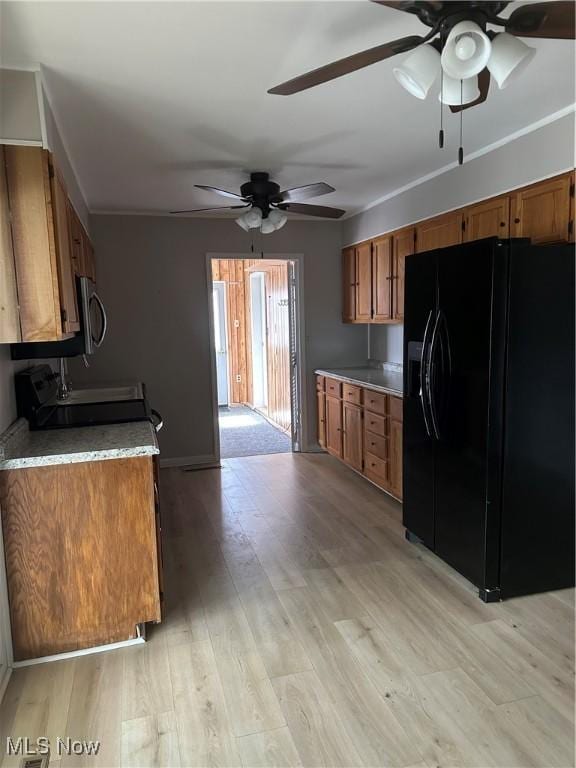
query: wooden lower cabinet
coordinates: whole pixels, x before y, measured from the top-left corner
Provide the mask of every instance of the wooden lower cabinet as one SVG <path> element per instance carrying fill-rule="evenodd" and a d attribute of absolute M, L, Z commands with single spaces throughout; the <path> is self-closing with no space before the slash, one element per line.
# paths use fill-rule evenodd
<path fill-rule="evenodd" d="M 325 433 L 326 451 L 342 459 L 342 403 L 341 399 L 327 394 L 325 399 L 326 407 Z"/>
<path fill-rule="evenodd" d="M 152 457 L 142 457 L 16 469 L 0 472 L 0 500 L 14 657 L 18 661 L 66 652 L 134 638 L 137 624 L 160 620 L 160 576 L 153 464 Z"/>
<path fill-rule="evenodd" d="M 363 411 L 361 407 L 347 402 L 342 402 L 342 442 L 343 448 L 342 453 L 342 457 L 345 462 L 358 471 L 362 471 L 363 465 L 363 430 L 362 426 L 363 418 Z"/>
<path fill-rule="evenodd" d="M 318 427 L 317 438 L 321 446 L 382 489 L 399 499 L 402 499 L 402 399 L 363 387 L 343 383 L 335 379 L 317 376 Z"/>

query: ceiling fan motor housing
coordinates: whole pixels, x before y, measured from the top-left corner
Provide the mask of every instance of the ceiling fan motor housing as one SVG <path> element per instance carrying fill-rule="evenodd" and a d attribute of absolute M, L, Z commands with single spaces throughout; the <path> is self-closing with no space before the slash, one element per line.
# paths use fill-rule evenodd
<path fill-rule="evenodd" d="M 259 208 L 262 212 L 263 218 L 267 218 L 270 211 L 270 203 L 279 198 L 280 187 L 277 183 L 270 181 L 268 172 L 252 172 L 250 175 L 250 181 L 245 183 L 241 187 L 241 194 L 243 198 L 250 199 L 253 205 Z"/>

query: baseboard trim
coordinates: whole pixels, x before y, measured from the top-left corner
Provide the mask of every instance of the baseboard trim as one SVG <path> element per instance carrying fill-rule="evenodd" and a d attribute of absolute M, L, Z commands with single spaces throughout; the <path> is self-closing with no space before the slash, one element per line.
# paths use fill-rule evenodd
<path fill-rule="evenodd" d="M 163 468 L 187 466 L 196 466 L 213 465 L 218 466 L 220 462 L 218 457 L 214 455 L 202 455 L 198 456 L 189 456 L 169 458 L 160 458 L 160 467 Z"/>
<path fill-rule="evenodd" d="M 142 636 L 132 639 L 78 650 L 20 661 L 13 662 L 13 667 L 18 668 L 56 661 L 87 655 L 95 654 L 139 644 L 143 644 L 146 639 Z"/>

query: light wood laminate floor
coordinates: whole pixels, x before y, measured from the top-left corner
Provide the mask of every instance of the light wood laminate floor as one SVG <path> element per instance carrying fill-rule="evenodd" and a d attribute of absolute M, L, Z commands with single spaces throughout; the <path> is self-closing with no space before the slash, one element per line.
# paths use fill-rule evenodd
<path fill-rule="evenodd" d="M 481 766 L 573 766 L 574 591 L 570 590 L 485 606 L 467 583 L 427 551 L 404 540 L 399 505 L 327 455 L 276 455 L 227 460 L 222 470 L 187 472 L 178 469 L 162 470 L 166 611 L 164 623 L 151 631 L 146 645 L 15 671 L 0 711 L 0 745 L 7 735 L 101 739 L 98 757 L 61 759 L 62 766 L 313 766 Z M 17 758 L 6 758 L 3 765 L 18 765 Z"/>

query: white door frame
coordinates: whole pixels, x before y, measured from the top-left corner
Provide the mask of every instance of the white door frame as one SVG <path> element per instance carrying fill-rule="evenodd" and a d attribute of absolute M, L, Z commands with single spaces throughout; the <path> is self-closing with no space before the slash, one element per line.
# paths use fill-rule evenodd
<path fill-rule="evenodd" d="M 230 399 L 230 380 L 229 359 L 228 334 L 227 299 L 227 287 L 225 281 L 212 281 L 212 306 L 213 316 L 216 309 L 214 302 L 214 291 L 217 284 L 222 286 L 223 300 L 224 301 L 222 314 L 223 318 L 222 326 L 220 330 L 224 337 L 225 341 L 225 350 L 226 401 L 226 405 L 229 405 Z M 215 335 L 215 328 L 213 334 L 213 342 L 216 346 L 217 341 Z M 220 407 L 219 399 L 217 394 L 218 407 Z M 218 375 L 216 375 L 216 381 L 218 386 Z M 214 316 L 211 318 L 214 320 Z"/>
<path fill-rule="evenodd" d="M 276 253 L 266 252 L 261 255 L 262 260 L 279 260 L 296 262 L 297 267 L 295 271 L 297 284 L 298 309 L 297 337 L 295 341 L 299 362 L 298 371 L 298 391 L 300 406 L 300 424 L 301 428 L 300 443 L 301 452 L 308 444 L 307 421 L 308 403 L 306 382 L 305 331 L 304 304 L 304 255 L 300 253 Z M 225 259 L 258 260 L 259 254 L 251 253 L 230 253 L 208 252 L 206 256 L 206 288 L 209 308 L 209 329 L 210 339 L 214 338 L 214 328 L 212 308 L 212 259 Z M 215 346 L 210 343 L 210 372 L 212 396 L 213 433 L 214 453 L 217 461 L 220 461 L 220 442 L 218 416 L 218 405 Z"/>
<path fill-rule="evenodd" d="M 250 293 L 249 299 L 250 307 L 251 338 L 253 343 L 255 333 L 254 333 L 256 321 L 260 324 L 260 330 L 262 338 L 262 345 L 259 354 L 255 355 L 253 346 L 252 350 L 252 405 L 256 408 L 268 405 L 268 378 L 267 371 L 268 353 L 266 341 L 267 335 L 266 300 L 265 275 L 264 272 L 257 272 L 255 271 L 250 273 L 249 279 Z M 254 369 L 255 359 L 259 359 L 263 379 L 262 386 L 262 403 L 256 403 L 254 395 L 254 384 L 255 380 Z M 256 283 L 258 287 L 260 308 L 257 319 L 255 316 L 254 307 L 254 289 Z"/>

